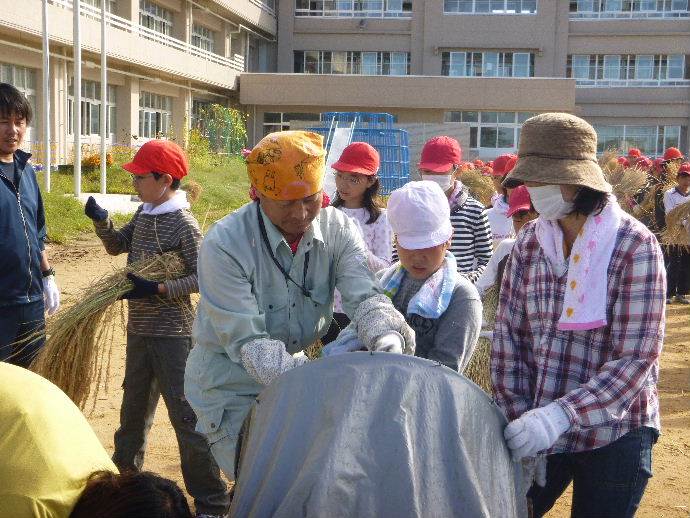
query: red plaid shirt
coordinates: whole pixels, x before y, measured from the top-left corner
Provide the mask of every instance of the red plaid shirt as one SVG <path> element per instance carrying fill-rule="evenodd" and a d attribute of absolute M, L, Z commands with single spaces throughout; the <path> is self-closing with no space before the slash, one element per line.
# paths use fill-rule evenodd
<path fill-rule="evenodd" d="M 502 283 L 492 350 L 491 366 L 492 380 L 497 402 L 510 421 L 527 411 L 557 400 L 569 417 L 572 427 L 549 449 L 547 453 L 574 452 L 593 449 L 609 444 L 628 432 L 642 426 L 660 429 L 657 385 L 660 354 L 664 336 L 666 279 L 662 253 L 654 235 L 638 221 L 625 215 L 619 228 L 615 247 L 608 269 L 607 306 L 607 326 L 587 331 L 559 331 L 556 326 L 561 314 L 568 271 L 558 277 L 537 242 L 534 224 L 527 225 L 520 234 L 507 263 Z"/>

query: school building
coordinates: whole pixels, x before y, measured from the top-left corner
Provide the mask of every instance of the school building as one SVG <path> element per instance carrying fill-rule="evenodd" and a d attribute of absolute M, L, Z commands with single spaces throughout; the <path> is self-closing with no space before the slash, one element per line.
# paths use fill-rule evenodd
<path fill-rule="evenodd" d="M 516 148 L 522 122 L 534 113 L 557 110 L 575 113 L 592 123 L 599 134 L 600 149 L 638 147 L 652 157 L 673 145 L 689 152 L 690 98 L 690 12 L 687 0 L 277 0 L 182 0 L 107 0 L 107 30 L 108 84 L 106 96 L 100 95 L 100 0 L 81 0 L 82 79 L 82 117 L 77 125 L 85 142 L 99 143 L 100 103 L 107 102 L 109 143 L 135 145 L 155 136 L 178 135 L 194 121 L 203 105 L 215 102 L 246 110 L 250 145 L 270 131 L 289 128 L 291 121 L 315 121 L 323 111 L 385 111 L 393 114 L 399 123 L 463 123 L 469 127 L 468 157 L 490 158 Z M 28 95 L 38 112 L 29 137 L 36 147 L 41 143 L 42 0 L 25 0 L 21 3 L 0 0 L 0 79 L 14 84 Z M 69 163 L 75 125 L 71 115 L 74 81 L 72 0 L 48 0 L 51 69 L 50 94 L 52 109 L 51 126 L 55 163 Z"/>

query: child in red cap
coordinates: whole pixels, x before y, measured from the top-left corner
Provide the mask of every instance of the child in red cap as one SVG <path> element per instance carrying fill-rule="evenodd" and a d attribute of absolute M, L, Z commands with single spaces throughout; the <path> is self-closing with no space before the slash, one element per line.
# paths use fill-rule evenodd
<path fill-rule="evenodd" d="M 195 501 L 197 516 L 224 516 L 229 505 L 229 497 L 204 435 L 195 431 L 196 416 L 184 396 L 184 370 L 191 343 L 191 328 L 195 313 L 189 295 L 198 291 L 197 258 L 202 236 L 198 223 L 190 211 L 185 191 L 179 189 L 181 179 L 188 174 L 189 166 L 183 150 L 172 141 L 152 140 L 143 145 L 130 163 L 124 164 L 123 168 L 132 174 L 133 184 L 142 202 L 131 221 L 121 228 L 116 230 L 106 210 L 100 207 L 92 196 L 86 202 L 85 213 L 94 223 L 96 233 L 110 255 L 128 253 L 127 264 L 164 252 L 178 252 L 186 265 L 186 276 L 158 284 L 129 273 L 133 288 L 122 297 L 129 300 L 124 391 L 120 417 L 120 427 L 115 434 L 113 461 L 121 471 L 142 469 L 146 440 L 160 395 L 162 395 L 178 440 L 183 475 L 188 491 Z"/>
<path fill-rule="evenodd" d="M 369 253 L 368 260 L 369 268 L 375 273 L 391 265 L 393 250 L 393 236 L 388 220 L 386 210 L 379 195 L 380 181 L 377 175 L 380 165 L 379 154 L 374 147 L 364 142 L 353 142 L 344 149 L 339 159 L 331 166 L 336 172 L 335 176 L 337 192 L 331 205 L 341 210 L 358 223 Z M 343 310 L 340 295 L 336 290 L 334 298 L 334 309 L 333 320 L 327 334 L 321 339 L 324 345 L 333 341 L 341 330 L 351 322 Z"/>
<path fill-rule="evenodd" d="M 690 253 L 684 246 L 670 245 L 665 247 L 667 267 L 667 303 L 676 302 L 682 304 L 690 304 L 686 296 L 690 290 Z M 676 186 L 666 191 L 663 199 L 666 215 L 680 205 L 690 203 L 690 163 L 686 162 L 681 164 L 677 174 Z"/>

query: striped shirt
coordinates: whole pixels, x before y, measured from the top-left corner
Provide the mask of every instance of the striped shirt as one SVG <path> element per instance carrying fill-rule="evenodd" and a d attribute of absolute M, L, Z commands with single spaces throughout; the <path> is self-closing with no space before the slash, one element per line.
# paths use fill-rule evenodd
<path fill-rule="evenodd" d="M 492 235 L 490 225 L 483 205 L 471 196 L 461 182 L 456 181 L 455 189 L 450 198 L 451 222 L 454 230 L 450 250 L 455 256 L 458 267 L 458 272 L 466 276 L 470 281 L 475 282 L 483 272 L 492 255 Z"/>
<path fill-rule="evenodd" d="M 638 427 L 660 428 L 659 405 L 657 390 L 660 354 L 664 335 L 666 282 L 663 257 L 656 238 L 642 223 L 625 214 L 617 234 L 615 248 L 608 267 L 607 304 L 607 326 L 585 331 L 563 331 L 556 328 L 562 311 L 568 272 L 555 272 L 537 241 L 534 223 L 527 223 L 520 233 L 507 263 L 502 283 L 491 357 L 491 374 L 496 401 L 510 421 L 527 411 L 557 401 L 568 415 L 572 427 L 549 449 L 547 453 L 578 452 L 605 446 Z"/>
<path fill-rule="evenodd" d="M 202 236 L 197 220 L 187 209 L 180 209 L 160 215 L 152 215 L 141 213 L 141 206 L 130 221 L 120 229 L 115 229 L 110 218 L 102 222 L 95 222 L 96 232 L 110 255 L 128 253 L 127 263 L 130 264 L 150 256 L 167 252 L 178 252 L 182 258 L 186 268 L 186 276 L 164 282 L 167 289 L 167 295 L 132 300 L 128 300 L 128 332 L 144 336 L 190 336 L 194 315 L 194 310 L 189 295 L 198 291 L 197 266 L 197 258 Z"/>

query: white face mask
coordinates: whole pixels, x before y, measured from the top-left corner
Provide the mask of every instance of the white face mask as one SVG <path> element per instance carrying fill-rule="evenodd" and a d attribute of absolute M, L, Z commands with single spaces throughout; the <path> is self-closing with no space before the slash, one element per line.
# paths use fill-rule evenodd
<path fill-rule="evenodd" d="M 453 185 L 453 174 L 449 174 L 445 175 L 441 174 L 422 174 L 421 176 L 423 181 L 429 181 L 433 182 L 437 184 L 441 187 L 444 192 L 450 189 Z"/>
<path fill-rule="evenodd" d="M 573 203 L 564 200 L 559 185 L 547 185 L 538 187 L 527 187 L 532 203 L 540 216 L 547 220 L 557 220 L 562 218 L 571 213 L 574 207 Z"/>

